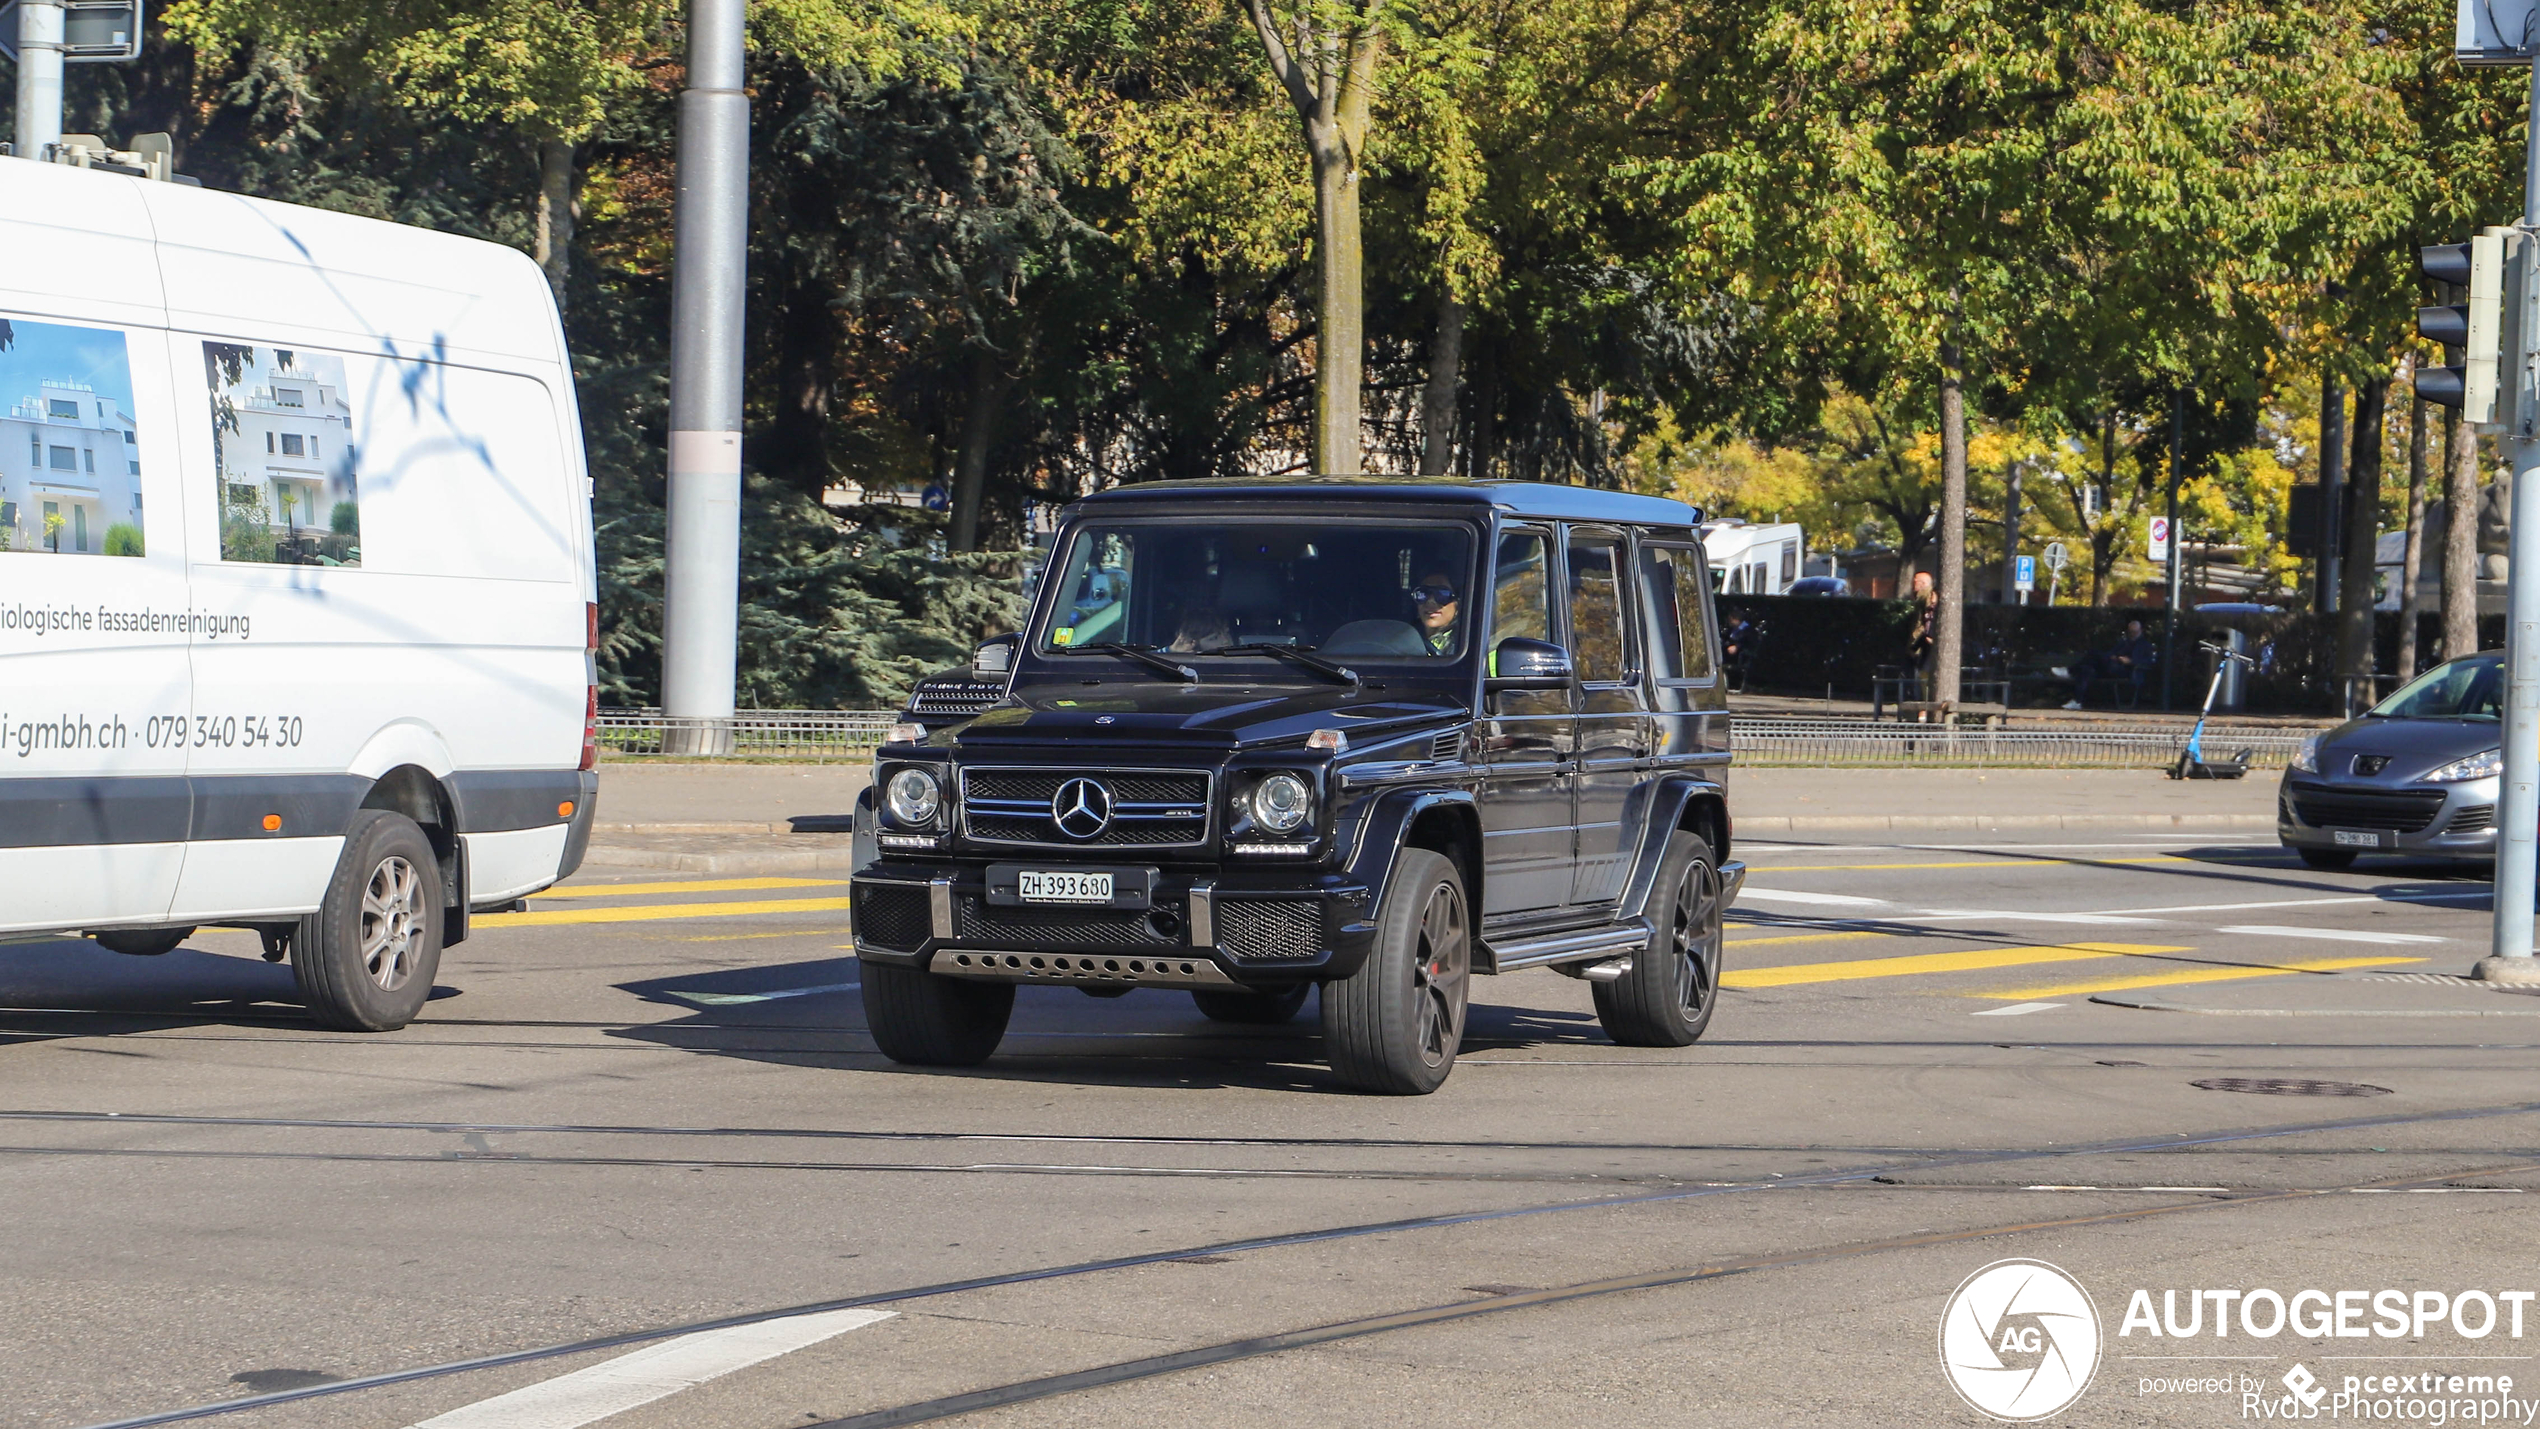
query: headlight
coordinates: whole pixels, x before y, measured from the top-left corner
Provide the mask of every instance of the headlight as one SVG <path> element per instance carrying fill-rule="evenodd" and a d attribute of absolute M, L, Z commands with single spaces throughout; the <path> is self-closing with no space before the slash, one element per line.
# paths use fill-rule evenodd
<path fill-rule="evenodd" d="M 904 826 L 923 827 L 933 822 L 941 806 L 941 789 L 937 777 L 924 769 L 904 768 L 892 775 L 886 787 L 886 803 L 894 821 Z"/>
<path fill-rule="evenodd" d="M 2459 782 L 2489 777 L 2502 773 L 2501 749 L 2490 750 L 2457 760 L 2435 769 L 2424 777 L 2431 782 Z"/>
<path fill-rule="evenodd" d="M 2315 735 L 2304 738 L 2292 755 L 2289 764 L 2292 771 L 2315 774 L 2318 770 L 2318 753 L 2319 737 Z"/>
<path fill-rule="evenodd" d="M 1313 796 L 1310 788 L 1303 780 L 1290 773 L 1273 773 L 1255 786 L 1250 797 L 1251 811 L 1255 821 L 1269 831 L 1282 834 L 1293 832 L 1308 823 L 1313 811 Z"/>

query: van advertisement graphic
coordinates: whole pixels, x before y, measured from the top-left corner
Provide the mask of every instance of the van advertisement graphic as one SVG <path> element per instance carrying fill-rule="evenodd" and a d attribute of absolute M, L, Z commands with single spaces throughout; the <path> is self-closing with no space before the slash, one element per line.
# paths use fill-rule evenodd
<path fill-rule="evenodd" d="M 340 355 L 208 341 L 202 345 L 214 427 L 222 560 L 237 562 L 357 567 L 362 559 L 351 406 L 345 395 L 345 365 Z"/>
<path fill-rule="evenodd" d="M 115 331 L 0 316 L 0 552 L 75 555 L 143 556 L 146 548 L 141 479 L 141 450 L 133 417 L 132 384 L 125 334 Z"/>

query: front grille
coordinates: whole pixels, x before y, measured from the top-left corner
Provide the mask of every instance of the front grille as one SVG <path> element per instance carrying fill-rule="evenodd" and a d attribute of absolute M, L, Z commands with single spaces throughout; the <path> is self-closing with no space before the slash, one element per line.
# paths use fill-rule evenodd
<path fill-rule="evenodd" d="M 2482 832 L 2492 829 L 2494 823 L 2495 805 L 2473 805 L 2464 808 L 2454 815 L 2444 830 L 2449 834 L 2462 834 Z"/>
<path fill-rule="evenodd" d="M 2302 823 L 2315 827 L 2365 829 L 2412 833 L 2426 829 L 2440 810 L 2447 796 L 2439 791 L 2336 791 L 2295 789 L 2293 796 L 2294 809 Z"/>
<path fill-rule="evenodd" d="M 1072 848 L 1105 847 L 1165 848 L 1198 845 L 1207 839 L 1212 774 L 1194 770 L 1136 770 L 1102 771 L 1043 767 L 1039 768 L 965 768 L 962 773 L 962 819 L 967 836 L 979 841 Z M 1111 822 L 1091 839 L 1072 838 L 1058 829 L 1052 815 L 1052 802 L 1064 782 L 1090 776 L 1109 791 L 1113 808 Z"/>
<path fill-rule="evenodd" d="M 914 951 L 931 932 L 928 888 L 869 883 L 856 887 L 852 900 L 853 921 L 858 940 L 886 949 Z"/>
<path fill-rule="evenodd" d="M 913 693 L 909 707 L 909 713 L 919 716 L 972 717 L 995 704 L 1005 696 L 1003 683 L 959 680 L 947 680 L 920 685 Z"/>
<path fill-rule="evenodd" d="M 1220 949 L 1239 962 L 1253 962 L 1313 959 L 1323 948 L 1323 921 L 1318 903 L 1296 900 L 1220 899 L 1214 905 L 1215 928 Z"/>
<path fill-rule="evenodd" d="M 1005 943 L 1104 950 L 1177 948 L 1183 946 L 1178 905 L 1158 903 L 1159 919 L 1146 911 L 1001 906 L 990 904 L 977 894 L 957 894 L 954 899 L 955 927 L 962 942 Z M 1175 930 L 1169 934 L 1157 930 L 1157 921 Z"/>

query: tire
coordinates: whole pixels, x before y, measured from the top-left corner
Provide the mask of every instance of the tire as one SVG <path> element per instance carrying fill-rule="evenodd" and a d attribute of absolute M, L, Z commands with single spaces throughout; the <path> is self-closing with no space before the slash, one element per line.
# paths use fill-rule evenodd
<path fill-rule="evenodd" d="M 437 855 L 420 828 L 404 815 L 386 810 L 357 811 L 320 909 L 302 918 L 291 939 L 290 958 L 303 1003 L 322 1026 L 343 1031 L 386 1031 L 401 1028 L 416 1016 L 430 996 L 442 948 L 444 894 Z"/>
<path fill-rule="evenodd" d="M 1015 997 L 1015 984 L 946 977 L 917 969 L 867 962 L 861 967 L 861 994 L 868 1030 L 882 1053 L 896 1063 L 921 1066 L 975 1066 L 985 1062 L 996 1050 L 1008 1025 Z"/>
<path fill-rule="evenodd" d="M 2310 868 L 2327 871 L 2343 870 L 2350 867 L 2356 860 L 2357 853 L 2346 850 L 2299 847 L 2295 851 L 2303 864 Z"/>
<path fill-rule="evenodd" d="M 96 931 L 88 936 L 108 951 L 131 956 L 161 956 L 177 948 L 197 930 L 191 927 L 177 929 L 133 929 Z"/>
<path fill-rule="evenodd" d="M 1292 988 L 1278 993 L 1194 989 L 1191 995 L 1199 1011 L 1209 1020 L 1231 1024 L 1265 1026 L 1283 1025 L 1292 1021 L 1301 1009 L 1311 989 L 1310 984 L 1299 984 Z"/>
<path fill-rule="evenodd" d="M 1703 1035 L 1716 1004 L 1723 943 L 1723 909 L 1711 845 L 1695 833 L 1679 830 L 1671 833 L 1647 910 L 1654 934 L 1649 945 L 1633 956 L 1630 970 L 1613 982 L 1592 984 L 1593 1000 L 1602 1026 L 1613 1041 L 1625 1046 L 1687 1047 Z"/>
<path fill-rule="evenodd" d="M 1420 1095 L 1435 1091 L 1451 1073 L 1465 1024 L 1471 977 L 1471 921 L 1461 876 L 1452 861 L 1424 849 L 1405 849 L 1399 856 L 1378 920 L 1376 942 L 1359 970 L 1348 978 L 1323 984 L 1321 1018 L 1329 1063 L 1341 1082 L 1359 1090 L 1396 1095 Z"/>

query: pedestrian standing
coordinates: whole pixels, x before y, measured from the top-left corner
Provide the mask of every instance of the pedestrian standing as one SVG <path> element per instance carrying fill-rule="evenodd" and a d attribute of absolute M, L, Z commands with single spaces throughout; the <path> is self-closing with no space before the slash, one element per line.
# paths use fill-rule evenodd
<path fill-rule="evenodd" d="M 1927 702 L 1934 698 L 1936 683 L 1937 642 L 1936 633 L 1939 603 L 1932 577 L 1928 572 L 1917 570 L 1912 577 L 1911 589 L 1914 614 L 1909 653 L 1918 678 L 1919 698 Z"/>

